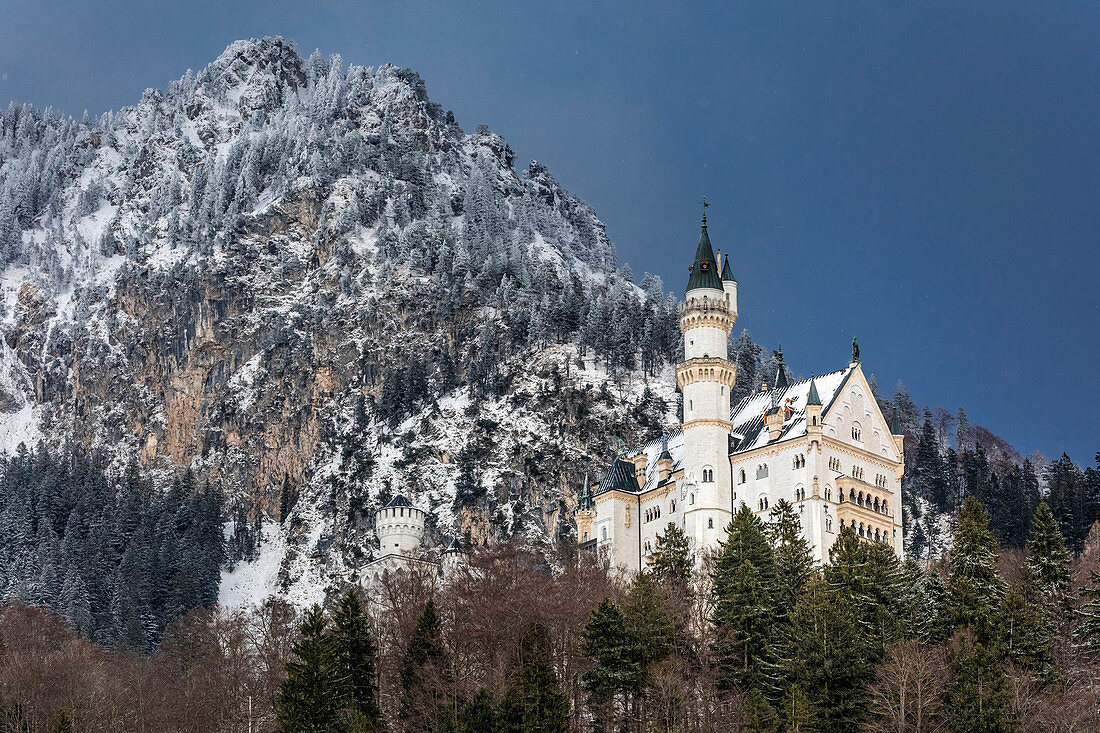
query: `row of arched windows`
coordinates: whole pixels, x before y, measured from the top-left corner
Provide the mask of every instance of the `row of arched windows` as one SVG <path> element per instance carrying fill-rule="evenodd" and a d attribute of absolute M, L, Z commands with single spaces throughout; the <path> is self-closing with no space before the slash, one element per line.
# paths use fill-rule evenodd
<path fill-rule="evenodd" d="M 887 488 L 888 484 L 888 480 L 886 476 L 881 474 L 876 474 L 875 481 L 875 485 L 880 488 Z"/>
<path fill-rule="evenodd" d="M 853 466 L 852 471 L 852 476 L 859 480 L 863 480 L 864 476 L 864 468 L 857 466 Z"/>
<path fill-rule="evenodd" d="M 804 501 L 806 498 L 806 493 L 804 488 L 800 487 L 795 489 L 795 501 Z"/>
<path fill-rule="evenodd" d="M 852 488 L 849 493 L 848 500 L 850 503 L 854 503 L 863 508 L 869 509 L 877 513 L 889 516 L 889 502 L 884 498 L 880 498 L 869 493 L 865 496 L 861 490 L 858 494 Z M 842 491 L 840 495 L 843 502 L 844 497 Z"/>
<path fill-rule="evenodd" d="M 831 457 L 829 460 L 829 468 L 834 471 L 841 472 L 840 459 L 836 457 Z"/>
<path fill-rule="evenodd" d="M 644 521 L 649 522 L 654 520 L 659 519 L 661 514 L 659 506 L 655 506 L 650 508 L 645 511 L 644 516 Z"/>
<path fill-rule="evenodd" d="M 758 501 L 760 511 L 769 509 L 769 502 L 767 496 L 761 496 Z"/>
<path fill-rule="evenodd" d="M 859 537 L 885 544 L 889 544 L 889 533 L 886 529 L 882 529 L 868 525 L 865 526 L 862 522 L 857 525 L 856 521 L 852 519 L 849 525 L 853 531 L 857 533 Z"/>
<path fill-rule="evenodd" d="M 806 463 L 806 459 L 804 454 L 795 454 L 793 461 L 793 468 L 797 469 L 805 467 Z"/>

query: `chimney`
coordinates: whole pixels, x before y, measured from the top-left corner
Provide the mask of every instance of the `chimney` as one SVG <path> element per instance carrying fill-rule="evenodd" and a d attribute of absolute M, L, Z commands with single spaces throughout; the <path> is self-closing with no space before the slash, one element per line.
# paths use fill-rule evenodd
<path fill-rule="evenodd" d="M 646 474 L 648 456 L 644 451 L 634 456 L 632 460 L 635 468 L 635 474 L 639 489 L 646 483 Z"/>

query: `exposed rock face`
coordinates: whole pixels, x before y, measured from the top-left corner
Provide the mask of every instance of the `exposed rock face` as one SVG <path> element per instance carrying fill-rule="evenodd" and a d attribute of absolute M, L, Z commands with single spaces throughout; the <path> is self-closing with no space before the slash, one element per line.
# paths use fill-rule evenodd
<path fill-rule="evenodd" d="M 659 375 L 644 399 L 647 377 L 634 367 L 638 349 L 671 355 L 676 339 L 671 311 L 656 282 L 643 291 L 614 269 L 615 253 L 598 218 L 535 162 L 522 177 L 512 168 L 514 155 L 503 139 L 482 127 L 469 136 L 428 95 L 416 73 L 394 67 L 344 69 L 338 59 L 301 59 L 286 40 L 234 42 L 210 67 L 97 122 L 79 123 L 12 107 L 0 120 L 0 242 L 5 260 L 3 338 L 11 357 L 0 360 L 0 415 L 34 414 L 14 439 L 71 441 L 107 455 L 117 468 L 135 458 L 154 473 L 192 469 L 199 478 L 222 483 L 229 497 L 282 522 L 287 541 L 283 588 L 313 588 L 349 577 L 372 550 L 369 519 L 379 499 L 399 489 L 432 512 L 428 534 L 459 533 L 476 542 L 490 542 L 520 531 L 547 538 L 568 528 L 572 496 L 586 472 L 601 463 L 617 436 L 631 441 L 673 419 L 672 379 Z"/>

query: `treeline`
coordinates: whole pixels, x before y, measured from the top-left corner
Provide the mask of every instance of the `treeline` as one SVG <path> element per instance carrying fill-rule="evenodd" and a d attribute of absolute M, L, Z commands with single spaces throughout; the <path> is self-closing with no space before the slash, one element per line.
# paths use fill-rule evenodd
<path fill-rule="evenodd" d="M 59 622 L 17 606 L 0 613 L 0 704 L 6 720 L 25 721 L 19 730 L 49 730 L 64 713 L 77 729 L 393 731 L 778 731 L 1092 731 L 1100 724 L 1100 536 L 1092 538 L 1080 559 L 1072 560 L 1050 509 L 1040 502 L 1024 549 L 1002 553 L 979 501 L 966 498 L 948 556 L 927 569 L 897 560 L 891 548 L 841 532 L 826 568 L 812 566 L 795 508 L 781 501 L 765 522 L 746 509 L 734 516 L 727 541 L 696 570 L 687 539 L 674 525 L 666 529 L 649 572 L 626 579 L 589 556 L 578 556 L 563 548 L 556 567 L 535 550 L 512 544 L 477 550 L 454 577 L 442 585 L 435 573 L 391 575 L 370 599 L 347 593 L 326 612 L 317 606 L 301 616 L 275 600 L 250 611 L 193 613 L 172 623 L 152 656 L 81 646 Z M 142 696 L 163 689 L 154 706 L 119 694 L 126 684 Z M 66 694 L 46 695 L 61 677 Z"/>
<path fill-rule="evenodd" d="M 1038 466 L 1029 458 L 1022 458 L 1011 445 L 979 426 L 972 426 L 962 408 L 953 414 L 939 408 L 920 411 L 902 388 L 890 399 L 878 398 L 887 415 L 896 414 L 906 433 L 906 463 L 903 487 L 907 548 L 915 557 L 938 556 L 943 550 L 950 527 L 942 518 L 956 514 L 967 497 L 975 497 L 987 510 L 993 532 L 1003 548 L 1023 548 L 1043 489 L 1047 502 L 1072 554 L 1080 555 L 1090 528 L 1100 519 L 1100 453 L 1095 454 L 1096 466 L 1082 468 L 1067 455 L 1048 463 L 1041 459 Z"/>
<path fill-rule="evenodd" d="M 0 583 L 3 597 L 58 610 L 81 635 L 100 643 L 150 651 L 170 622 L 191 609 L 216 604 L 223 550 L 221 495 L 210 485 L 198 486 L 187 473 L 160 491 L 132 465 L 119 480 L 110 480 L 96 461 L 80 454 L 55 455 L 40 444 L 32 454 L 22 444 L 13 456 L 0 456 L 0 523 L 5 539 L 0 545 Z"/>

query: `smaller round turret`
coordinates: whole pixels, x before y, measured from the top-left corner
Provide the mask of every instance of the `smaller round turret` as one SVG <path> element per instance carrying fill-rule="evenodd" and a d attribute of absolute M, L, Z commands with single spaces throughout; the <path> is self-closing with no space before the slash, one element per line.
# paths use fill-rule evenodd
<path fill-rule="evenodd" d="M 390 554 L 409 555 L 419 554 L 421 543 L 425 530 L 425 512 L 413 506 L 404 495 L 398 494 L 387 504 L 375 513 L 375 531 L 380 543 L 380 554 L 384 556 Z"/>

